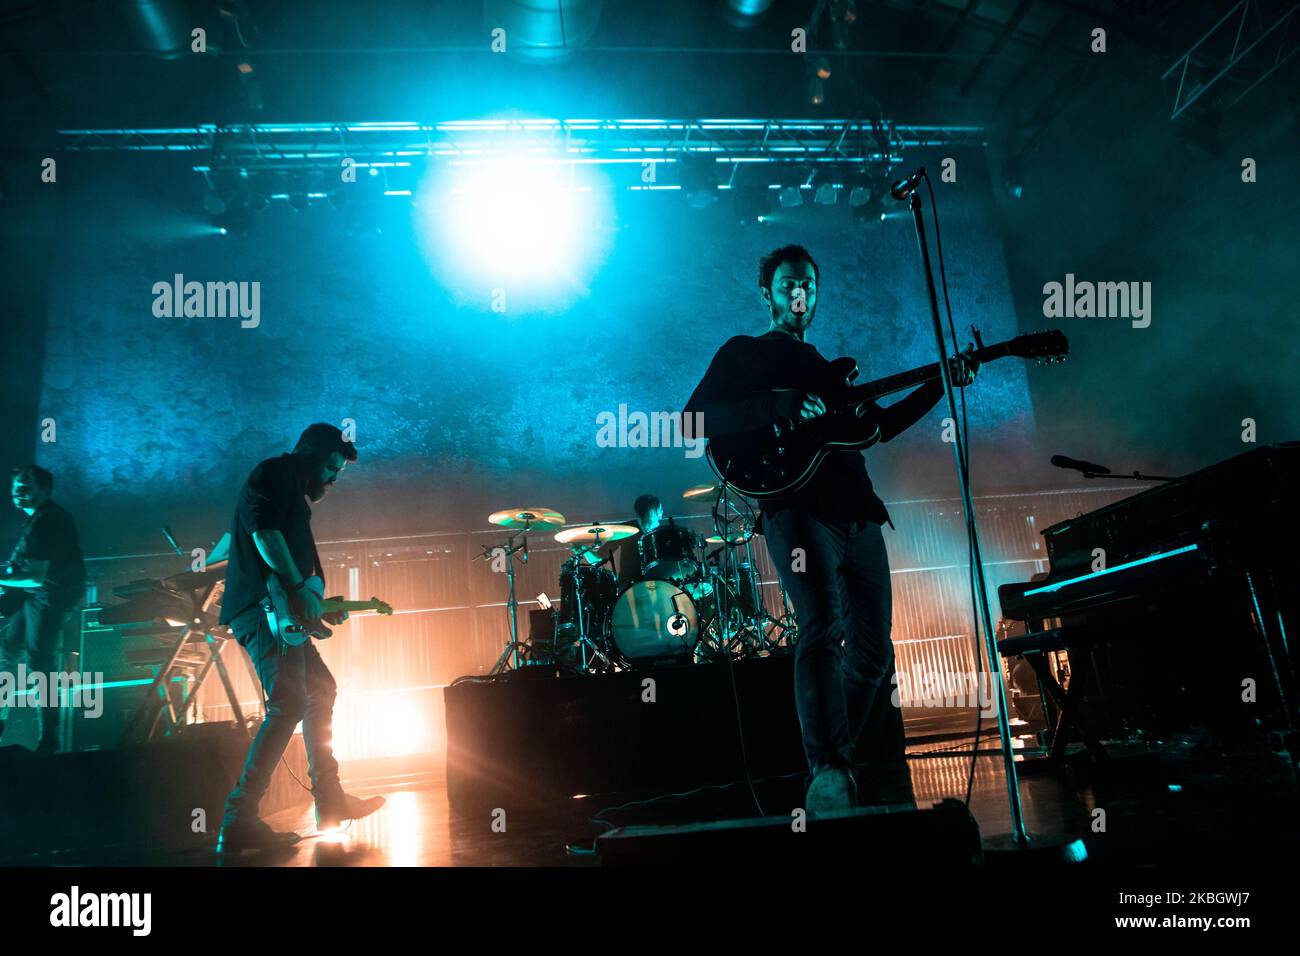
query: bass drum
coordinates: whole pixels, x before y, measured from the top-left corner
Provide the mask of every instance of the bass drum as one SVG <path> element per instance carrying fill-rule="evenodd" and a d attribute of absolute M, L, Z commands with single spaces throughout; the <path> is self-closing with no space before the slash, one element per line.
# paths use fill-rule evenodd
<path fill-rule="evenodd" d="M 619 596 L 610 615 L 610 638 L 617 655 L 627 667 L 657 663 L 690 661 L 699 638 L 699 615 L 694 602 L 688 593 L 670 581 L 648 579 L 631 584 Z"/>

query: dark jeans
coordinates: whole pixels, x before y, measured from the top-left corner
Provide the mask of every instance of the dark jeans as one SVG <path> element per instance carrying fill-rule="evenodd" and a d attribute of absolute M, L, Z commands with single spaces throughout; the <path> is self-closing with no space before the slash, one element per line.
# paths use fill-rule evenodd
<path fill-rule="evenodd" d="M 231 823 L 242 817 L 256 817 L 258 804 L 269 786 L 273 774 L 299 722 L 303 723 L 303 735 L 316 803 L 341 796 L 337 762 L 331 748 L 333 706 L 336 695 L 336 682 L 311 641 L 296 647 L 285 645 L 273 636 L 263 614 L 258 613 L 255 624 L 246 624 L 251 633 L 241 634 L 238 620 L 232 628 L 252 659 L 267 699 L 265 716 L 250 748 L 240 781 L 227 800 L 225 823 Z"/>
<path fill-rule="evenodd" d="M 768 550 L 796 613 L 798 633 L 795 655 L 795 697 L 806 756 L 812 775 L 832 766 L 851 768 L 853 751 L 893 657 L 891 640 L 892 595 L 888 559 L 881 527 L 876 523 L 828 524 L 799 509 L 787 508 L 763 519 Z"/>
<path fill-rule="evenodd" d="M 50 675 L 56 670 L 56 661 L 60 647 L 63 627 L 78 604 L 76 596 L 53 596 L 43 589 L 23 592 L 16 589 L 6 592 L 0 604 L 0 611 L 8 615 L 0 639 L 0 671 L 16 674 L 18 666 L 25 658 L 29 671 Z M 58 700 L 41 701 L 41 722 L 40 749 L 57 748 L 59 723 Z M 3 731 L 4 714 L 0 713 L 0 735 Z"/>

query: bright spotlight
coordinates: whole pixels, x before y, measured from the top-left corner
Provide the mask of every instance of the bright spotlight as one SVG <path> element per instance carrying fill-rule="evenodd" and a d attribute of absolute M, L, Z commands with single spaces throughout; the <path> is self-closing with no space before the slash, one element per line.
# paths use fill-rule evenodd
<path fill-rule="evenodd" d="M 571 281 L 588 255 L 595 226 L 595 199 L 591 190 L 572 186 L 566 170 L 550 165 L 511 162 L 469 167 L 466 175 L 453 189 L 446 212 L 438 218 L 444 231 L 443 248 L 460 260 L 460 267 L 490 276 L 531 279 L 568 277 Z"/>

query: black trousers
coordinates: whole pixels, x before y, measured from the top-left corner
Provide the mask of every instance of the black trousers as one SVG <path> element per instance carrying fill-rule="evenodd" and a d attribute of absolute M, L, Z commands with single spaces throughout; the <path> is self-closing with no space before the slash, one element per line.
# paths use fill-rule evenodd
<path fill-rule="evenodd" d="M 807 762 L 813 775 L 829 767 L 852 768 L 854 749 L 882 684 L 894 665 L 891 639 L 892 599 L 889 565 L 881 527 L 871 521 L 840 525 L 824 522 L 801 509 L 789 508 L 763 517 L 765 539 L 782 584 L 792 602 L 799 628 L 795 654 L 795 697 Z M 884 722 L 890 733 L 901 732 L 901 721 Z"/>
<path fill-rule="evenodd" d="M 240 780 L 227 800 L 225 824 L 233 823 L 242 816 L 254 816 L 297 725 L 302 724 L 312 786 L 317 803 L 341 796 L 337 762 L 331 746 L 333 707 L 336 695 L 336 682 L 311 641 L 292 648 L 276 639 L 259 608 L 250 632 L 241 635 L 238 620 L 234 628 L 238 639 L 248 652 L 254 664 L 266 696 L 266 714 L 251 745 Z"/>
<path fill-rule="evenodd" d="M 21 591 L 15 589 L 5 593 L 0 602 L 0 612 L 7 616 L 0 638 L 0 671 L 16 673 L 18 665 L 25 660 L 29 671 L 49 675 L 55 672 L 63 628 L 78 603 L 76 597 L 53 596 L 44 589 Z M 43 749 L 58 746 L 59 710 L 57 700 L 41 701 L 41 731 L 39 747 Z M 0 733 L 2 733 L 5 714 L 0 713 Z"/>

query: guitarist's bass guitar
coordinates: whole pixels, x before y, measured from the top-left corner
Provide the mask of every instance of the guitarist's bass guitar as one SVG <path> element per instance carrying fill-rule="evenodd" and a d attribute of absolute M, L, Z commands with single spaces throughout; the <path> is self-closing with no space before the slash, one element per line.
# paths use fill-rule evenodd
<path fill-rule="evenodd" d="M 847 357 L 834 360 L 828 367 L 825 383 L 809 390 L 823 399 L 827 413 L 807 421 L 780 420 L 772 426 L 710 438 L 705 453 L 712 470 L 742 495 L 759 500 L 792 493 L 803 487 L 813 477 L 826 457 L 837 450 L 868 448 L 880 439 L 880 426 L 874 399 L 941 378 L 940 364 L 935 363 L 862 385 L 852 385 L 858 374 L 857 361 Z M 1009 341 L 977 349 L 973 354 L 982 364 L 1008 356 L 1054 362 L 1064 360 L 1069 344 L 1062 332 L 1053 330 L 1019 336 Z M 950 369 L 956 369 L 955 361 L 950 359 Z"/>
<path fill-rule="evenodd" d="M 293 612 L 288 594 L 275 576 L 271 575 L 266 582 L 271 602 L 266 610 L 269 627 L 277 639 L 291 646 L 301 645 L 311 638 L 324 639 L 333 635 L 322 619 L 304 620 Z M 303 587 L 309 589 L 322 599 L 323 613 L 343 611 L 372 611 L 386 615 L 393 614 L 393 608 L 388 604 L 373 597 L 367 601 L 350 601 L 339 598 L 324 598 L 324 581 L 318 576 L 310 576 Z"/>

